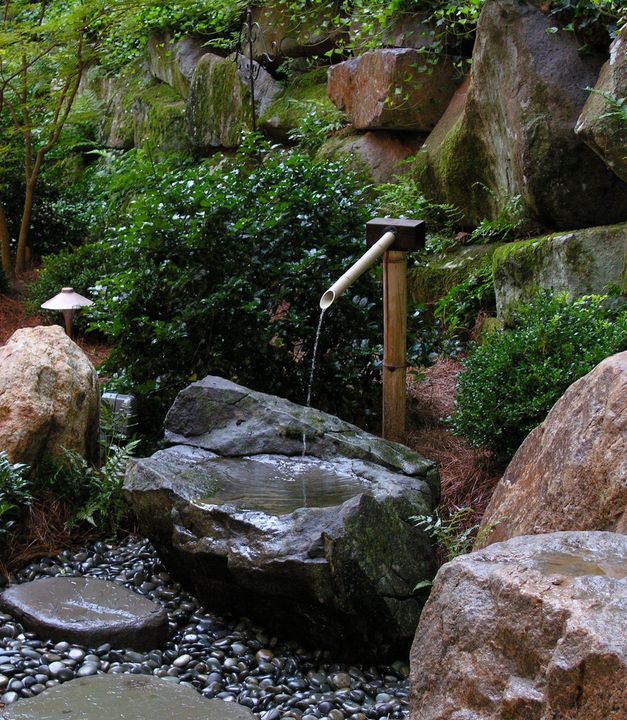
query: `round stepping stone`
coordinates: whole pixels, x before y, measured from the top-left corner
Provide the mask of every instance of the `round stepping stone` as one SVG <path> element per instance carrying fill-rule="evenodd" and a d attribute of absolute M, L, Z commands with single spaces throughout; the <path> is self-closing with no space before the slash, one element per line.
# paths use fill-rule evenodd
<path fill-rule="evenodd" d="M 205 699 L 192 688 L 151 676 L 127 675 L 104 675 L 98 677 L 80 678 L 45 691 L 35 698 L 19 700 L 3 710 L 2 720 L 129 720 L 172 720 L 253 720 L 254 716 L 243 706 L 214 699 Z"/>
<path fill-rule="evenodd" d="M 41 579 L 11 587 L 0 594 L 0 607 L 15 617 L 28 629 L 43 639 L 62 640 L 88 647 L 95 647 L 106 642 L 117 648 L 131 648 L 145 651 L 165 644 L 168 632 L 168 619 L 165 610 L 155 603 L 116 583 L 88 577 L 56 577 Z"/>

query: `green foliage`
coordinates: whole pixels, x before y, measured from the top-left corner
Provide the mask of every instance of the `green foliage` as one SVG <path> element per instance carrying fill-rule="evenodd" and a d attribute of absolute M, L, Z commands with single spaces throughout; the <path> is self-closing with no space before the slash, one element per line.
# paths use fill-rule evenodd
<path fill-rule="evenodd" d="M 345 123 L 345 115 L 336 109 L 328 107 L 326 103 L 311 101 L 302 101 L 292 100 L 288 102 L 297 104 L 307 110 L 298 126 L 289 132 L 289 139 L 297 144 L 301 150 L 315 152 L 321 147 L 330 134 L 341 129 Z"/>
<path fill-rule="evenodd" d="M 442 320 L 438 317 L 433 318 L 422 305 L 413 311 L 411 319 L 407 352 L 407 361 L 409 365 L 423 367 L 427 367 L 433 364 L 438 357 L 458 358 L 463 353 L 463 346 L 460 340 L 450 332 Z"/>
<path fill-rule="evenodd" d="M 587 90 L 592 93 L 598 95 L 604 99 L 606 104 L 607 109 L 600 117 L 600 119 L 606 119 L 611 124 L 618 127 L 627 129 L 627 97 L 615 97 L 608 92 L 598 91 L 588 86 Z"/>
<path fill-rule="evenodd" d="M 505 461 L 510 458 L 530 431 L 542 421 L 552 406 L 572 383 L 594 368 L 605 357 L 627 349 L 627 311 L 619 298 L 610 300 L 604 296 L 589 296 L 572 301 L 564 294 L 552 295 L 547 290 L 538 293 L 529 304 L 520 306 L 514 314 L 513 327 L 510 331 L 489 334 L 481 346 L 477 347 L 465 363 L 466 369 L 460 376 L 452 423 L 455 432 L 464 436 L 473 446 L 487 446 Z"/>
<path fill-rule="evenodd" d="M 494 285 L 491 264 L 487 263 L 471 274 L 467 279 L 451 288 L 436 304 L 435 312 L 442 320 L 450 330 L 471 329 L 480 311 L 494 311 L 496 303 Z"/>
<path fill-rule="evenodd" d="M 483 530 L 478 537 L 479 524 L 468 525 L 475 512 L 472 507 L 461 507 L 450 513 L 442 512 L 438 507 L 432 515 L 422 515 L 409 518 L 413 522 L 431 536 L 442 550 L 447 562 L 459 556 L 470 552 L 475 541 L 487 535 Z M 492 531 L 492 525 L 487 531 Z"/>
<path fill-rule="evenodd" d="M 151 425 L 159 433 L 161 420 L 176 392 L 191 381 L 211 372 L 259 389 L 304 402 L 318 314 L 318 301 L 323 291 L 364 252 L 364 224 L 372 215 L 365 189 L 341 163 L 320 162 L 306 155 L 273 151 L 248 139 L 243 153 L 233 161 L 174 169 L 158 164 L 141 166 L 151 176 L 135 180 L 139 193 L 122 208 L 117 224 L 108 228 L 100 241 L 78 250 L 75 261 L 65 254 L 47 259 L 38 284 L 36 302 L 58 284 L 65 269 L 74 262 L 70 280 L 79 292 L 91 285 L 96 303 L 91 312 L 92 326 L 109 337 L 115 346 L 109 361 L 110 389 L 136 392 L 142 400 L 142 432 Z M 366 274 L 325 317 L 313 398 L 314 404 L 336 414 L 365 421 L 378 410 L 379 364 L 381 333 L 380 283 Z"/>
<path fill-rule="evenodd" d="M 521 195 L 516 195 L 498 203 L 498 212 L 493 219 L 483 219 L 470 235 L 469 243 L 509 242 L 517 239 L 522 232 L 527 220 Z M 490 189 L 482 185 L 484 191 L 493 196 L 495 195 Z"/>
<path fill-rule="evenodd" d="M 99 468 L 90 465 L 80 453 L 62 448 L 65 462 L 63 470 L 59 471 L 61 482 L 65 484 L 64 495 L 73 509 L 68 525 L 72 527 L 82 522 L 88 522 L 102 532 L 113 534 L 117 531 L 128 509 L 123 496 L 122 489 L 127 465 L 140 441 L 134 440 L 123 446 L 112 444 L 105 447 L 105 463 Z M 74 489 L 70 496 L 67 487 Z"/>
<path fill-rule="evenodd" d="M 4 542 L 8 533 L 22 515 L 24 511 L 32 502 L 30 483 L 26 473 L 28 469 L 26 465 L 18 463 L 12 464 L 9 460 L 5 452 L 0 452 L 0 544 Z"/>

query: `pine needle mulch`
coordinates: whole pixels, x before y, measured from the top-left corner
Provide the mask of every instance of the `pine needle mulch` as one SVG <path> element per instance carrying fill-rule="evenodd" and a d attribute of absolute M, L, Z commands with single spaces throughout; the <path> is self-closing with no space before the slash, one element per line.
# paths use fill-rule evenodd
<path fill-rule="evenodd" d="M 448 511 L 469 506 L 475 510 L 472 525 L 479 521 L 502 474 L 502 469 L 495 466 L 489 452 L 471 447 L 463 438 L 453 435 L 442 421 L 453 413 L 453 401 L 458 375 L 463 370 L 460 363 L 448 358 L 440 358 L 429 368 L 419 370 L 423 380 L 410 381 L 408 389 L 409 429 L 406 441 L 408 446 L 437 463 L 441 480 L 441 507 Z"/>

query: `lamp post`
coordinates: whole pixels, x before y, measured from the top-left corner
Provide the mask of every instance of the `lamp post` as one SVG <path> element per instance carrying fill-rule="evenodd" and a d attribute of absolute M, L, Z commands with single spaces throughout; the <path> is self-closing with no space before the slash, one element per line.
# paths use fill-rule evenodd
<path fill-rule="evenodd" d="M 77 309 L 81 307 L 93 305 L 92 301 L 77 293 L 70 287 L 64 287 L 58 294 L 41 305 L 41 309 L 52 310 L 57 310 L 62 312 L 64 317 L 66 334 L 71 338 L 71 326 L 73 317 Z"/>

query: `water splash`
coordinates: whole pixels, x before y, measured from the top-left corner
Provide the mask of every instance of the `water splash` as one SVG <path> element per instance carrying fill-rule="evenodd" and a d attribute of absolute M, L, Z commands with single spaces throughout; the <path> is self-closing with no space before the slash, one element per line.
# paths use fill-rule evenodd
<path fill-rule="evenodd" d="M 310 372 L 306 401 L 306 406 L 307 408 L 311 407 L 312 392 L 316 366 L 317 353 L 325 311 L 325 309 L 321 309 L 315 339 Z M 307 450 L 306 430 L 304 430 L 302 434 L 303 447 L 302 454 L 303 458 L 306 454 Z"/>

